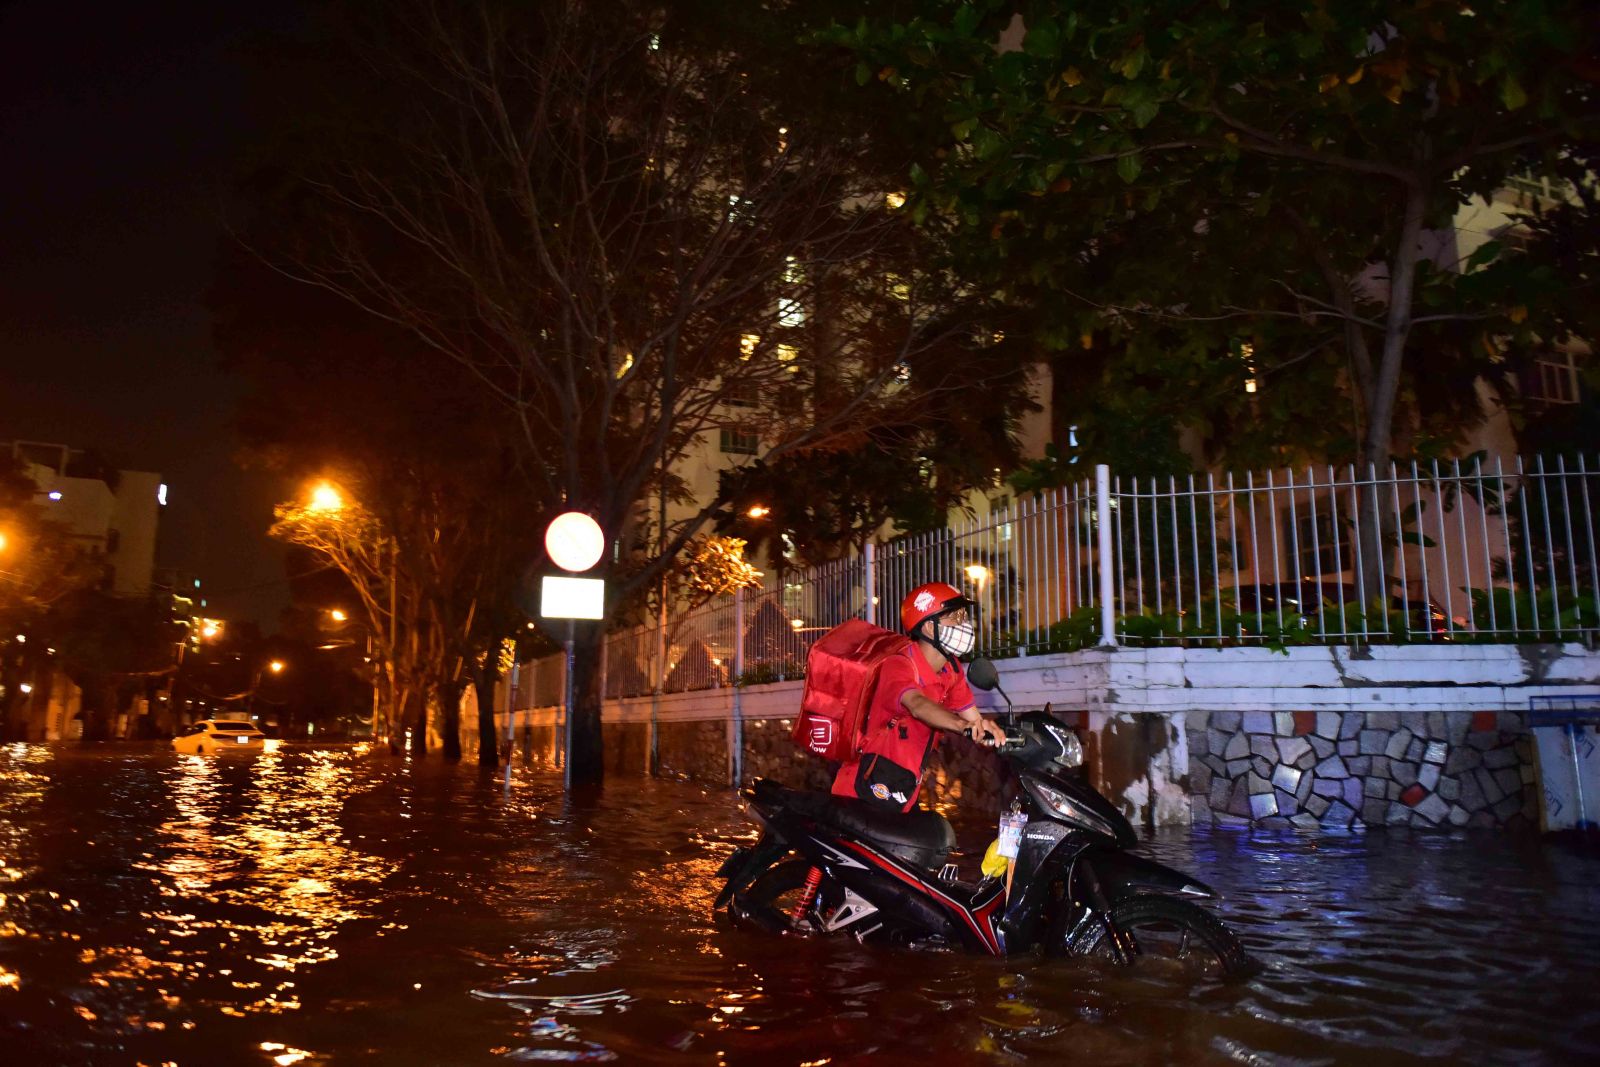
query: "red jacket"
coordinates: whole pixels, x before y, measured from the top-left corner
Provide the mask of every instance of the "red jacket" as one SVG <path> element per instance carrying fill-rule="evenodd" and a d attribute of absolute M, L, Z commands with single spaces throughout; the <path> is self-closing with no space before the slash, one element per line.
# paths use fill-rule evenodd
<path fill-rule="evenodd" d="M 911 811 L 919 794 L 927 757 L 938 743 L 940 731 L 916 719 L 901 702 L 907 691 L 916 690 L 955 713 L 974 706 L 974 699 L 959 662 L 951 660 L 938 672 L 928 663 L 919 646 L 913 643 L 902 656 L 891 656 L 880 665 L 871 702 L 862 750 L 855 759 L 842 764 L 833 783 L 832 794 L 856 798 L 877 806 L 902 811 Z"/>

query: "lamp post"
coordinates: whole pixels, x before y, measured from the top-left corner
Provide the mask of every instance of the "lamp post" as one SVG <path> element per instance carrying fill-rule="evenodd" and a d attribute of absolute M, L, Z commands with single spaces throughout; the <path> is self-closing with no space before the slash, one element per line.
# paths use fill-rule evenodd
<path fill-rule="evenodd" d="M 246 716 L 254 719 L 254 708 L 263 675 L 269 672 L 275 676 L 279 675 L 287 668 L 283 660 L 273 659 L 260 665 L 255 672 L 247 698 L 246 709 Z"/>
<path fill-rule="evenodd" d="M 564 786 L 570 789 L 572 779 L 575 621 L 580 618 L 598 620 L 604 618 L 604 580 L 546 575 L 541 582 L 541 616 L 566 619 L 564 704 L 562 736 Z M 567 512 L 555 517 L 545 532 L 545 549 L 551 561 L 571 575 L 591 570 L 600 561 L 605 549 L 605 533 L 593 518 L 581 512 Z"/>

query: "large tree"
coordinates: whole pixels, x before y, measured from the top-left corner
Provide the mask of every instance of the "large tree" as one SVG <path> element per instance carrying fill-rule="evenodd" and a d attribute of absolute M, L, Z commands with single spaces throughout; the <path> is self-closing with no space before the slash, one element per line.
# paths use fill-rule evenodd
<path fill-rule="evenodd" d="M 247 255 L 230 259 L 213 296 L 219 348 L 251 385 L 238 417 L 249 462 L 268 466 L 304 485 L 306 492 L 278 507 L 273 535 L 309 551 L 293 566 L 331 569 L 341 577 L 331 588 L 305 590 L 325 608 L 339 606 L 353 616 L 343 639 L 372 643 L 379 696 L 375 731 L 396 745 L 408 730 L 414 749 L 425 750 L 430 723 L 439 729 L 446 756 L 459 756 L 457 713 L 462 686 L 482 673 L 482 654 L 521 624 L 515 597 L 537 541 L 537 516 L 544 504 L 520 467 L 515 432 L 500 409 L 473 382 L 453 373 L 407 334 L 321 292 L 291 282 Z M 328 493 L 318 500 L 308 490 L 324 481 Z M 479 759 L 493 764 L 497 752 L 491 744 Z M 493 715 L 487 700 L 479 712 Z"/>
<path fill-rule="evenodd" d="M 762 56 L 743 54 L 671 5 L 552 3 L 410 6 L 358 28 L 362 61 L 383 74 L 384 93 L 363 95 L 339 119 L 342 137 L 309 150 L 298 168 L 306 222 L 263 251 L 287 273 L 327 289 L 408 332 L 499 400 L 512 417 L 535 499 L 591 513 L 619 545 L 644 549 L 627 567 L 604 561 L 612 605 L 636 600 L 728 501 L 726 491 L 665 532 L 640 526 L 644 502 L 660 494 L 674 461 L 729 428 L 751 437 L 752 459 L 770 463 L 881 423 L 915 424 L 921 397 L 949 385 L 921 370 L 956 337 L 973 348 L 989 339 L 980 326 L 989 304 L 919 258 L 919 241 L 887 193 L 881 149 L 871 132 L 801 112 L 793 85 L 771 94 Z M 598 629 L 578 634 L 573 772 L 579 781 L 600 776 Z"/>
<path fill-rule="evenodd" d="M 1217 436 L 1271 445 L 1250 459 L 1298 444 L 1382 469 L 1394 454 L 1478 415 L 1474 378 L 1495 372 L 1499 348 L 1490 339 L 1516 333 L 1527 311 L 1510 289 L 1474 285 L 1449 236 L 1458 208 L 1499 188 L 1515 172 L 1553 170 L 1600 130 L 1594 8 L 1574 0 L 1498 2 L 1265 0 L 1036 2 L 917 4 L 918 14 L 836 30 L 832 36 L 859 56 L 861 82 L 883 81 L 947 123 L 914 168 L 917 218 L 955 243 L 967 268 L 1045 311 L 1045 337 L 1113 387 L 1163 375 L 1190 406 L 1189 424 Z M 1329 417 L 1328 397 L 1348 396 L 1350 415 Z"/>

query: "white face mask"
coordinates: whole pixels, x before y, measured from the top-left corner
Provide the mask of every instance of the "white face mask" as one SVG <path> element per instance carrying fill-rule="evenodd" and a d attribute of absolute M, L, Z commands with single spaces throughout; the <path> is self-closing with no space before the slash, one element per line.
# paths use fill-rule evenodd
<path fill-rule="evenodd" d="M 963 623 L 949 626 L 936 624 L 937 644 L 949 654 L 958 657 L 971 652 L 975 645 L 975 624 L 970 620 Z"/>

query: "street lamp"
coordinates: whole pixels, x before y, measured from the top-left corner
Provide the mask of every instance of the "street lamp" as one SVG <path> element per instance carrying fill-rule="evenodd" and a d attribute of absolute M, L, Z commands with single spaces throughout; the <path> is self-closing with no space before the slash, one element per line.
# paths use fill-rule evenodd
<path fill-rule="evenodd" d="M 342 495 L 336 487 L 329 482 L 323 481 L 316 484 L 311 490 L 310 497 L 309 510 L 315 512 L 335 512 L 341 510 L 344 505 Z"/>
<path fill-rule="evenodd" d="M 770 509 L 763 505 L 757 504 L 748 509 L 747 514 L 749 518 L 758 520 L 770 515 Z"/>
<path fill-rule="evenodd" d="M 345 623 L 348 619 L 348 614 L 341 609 L 337 608 L 329 609 L 329 615 L 333 622 L 338 623 Z"/>

